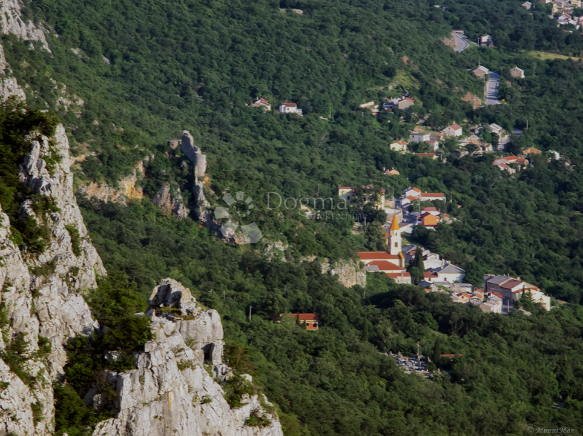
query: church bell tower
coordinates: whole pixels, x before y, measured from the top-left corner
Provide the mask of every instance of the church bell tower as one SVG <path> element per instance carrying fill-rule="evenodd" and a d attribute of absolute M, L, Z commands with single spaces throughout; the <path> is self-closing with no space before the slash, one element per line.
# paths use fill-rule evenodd
<path fill-rule="evenodd" d="M 393 214 L 393 218 L 389 233 L 388 242 L 388 250 L 389 254 L 394 255 L 398 255 L 401 253 L 402 249 L 401 230 L 398 223 L 397 213 Z"/>

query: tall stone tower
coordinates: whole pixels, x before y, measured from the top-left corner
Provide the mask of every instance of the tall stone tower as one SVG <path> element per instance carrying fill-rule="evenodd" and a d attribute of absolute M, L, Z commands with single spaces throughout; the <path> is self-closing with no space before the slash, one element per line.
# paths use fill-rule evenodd
<path fill-rule="evenodd" d="M 389 254 L 394 255 L 398 255 L 402 252 L 402 247 L 401 230 L 398 223 L 397 213 L 393 214 L 393 218 L 389 233 L 388 242 L 388 250 Z"/>

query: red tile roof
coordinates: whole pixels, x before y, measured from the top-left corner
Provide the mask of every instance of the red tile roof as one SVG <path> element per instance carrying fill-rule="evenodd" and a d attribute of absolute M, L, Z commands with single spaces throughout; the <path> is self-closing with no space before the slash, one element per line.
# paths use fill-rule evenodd
<path fill-rule="evenodd" d="M 492 291 L 492 294 L 501 299 L 503 299 L 503 296 L 499 293 L 496 291 Z"/>
<path fill-rule="evenodd" d="M 399 273 L 386 273 L 386 275 L 393 279 L 401 277 L 410 277 L 410 273 L 406 272 L 403 272 Z"/>
<path fill-rule="evenodd" d="M 362 260 L 375 260 L 384 259 L 388 260 L 399 259 L 399 255 L 392 255 L 387 252 L 383 251 L 379 251 L 377 252 L 358 252 L 357 254 L 361 259 Z"/>
<path fill-rule="evenodd" d="M 415 153 L 419 156 L 426 157 L 433 157 L 436 155 L 433 153 Z"/>
<path fill-rule="evenodd" d="M 423 275 L 423 277 L 438 277 L 438 274 L 435 272 L 424 272 Z"/>
<path fill-rule="evenodd" d="M 420 195 L 423 197 L 444 197 L 444 194 L 442 193 L 421 193 Z"/>
<path fill-rule="evenodd" d="M 280 105 L 287 107 L 297 107 L 297 104 L 295 103 L 283 103 Z"/>
<path fill-rule="evenodd" d="M 456 124 L 451 124 L 453 125 L 449 126 L 455 130 L 461 129 L 461 126 L 460 126 Z"/>
<path fill-rule="evenodd" d="M 438 211 L 436 207 L 426 207 L 421 210 L 424 212 L 434 212 Z"/>
<path fill-rule="evenodd" d="M 405 268 L 399 266 L 385 260 L 377 260 L 369 263 L 369 265 L 374 265 L 378 266 L 379 270 L 382 271 L 405 271 Z"/>

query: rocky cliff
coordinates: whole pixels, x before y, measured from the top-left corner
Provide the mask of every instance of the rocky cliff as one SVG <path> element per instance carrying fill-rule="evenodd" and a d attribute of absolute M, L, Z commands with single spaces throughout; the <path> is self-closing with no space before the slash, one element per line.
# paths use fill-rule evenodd
<path fill-rule="evenodd" d="M 46 434 L 53 431 L 54 406 L 51 382 L 58 379 L 66 362 L 66 354 L 63 345 L 70 336 L 91 334 L 100 326 L 92 319 L 90 311 L 80 292 L 96 285 L 96 274 L 105 274 L 101 260 L 88 238 L 87 231 L 73 194 L 73 177 L 69 165 L 69 145 L 63 127 L 59 125 L 54 138 L 29 138 L 30 152 L 21 166 L 19 175 L 23 190 L 33 194 L 20 205 L 20 218 L 31 218 L 49 229 L 44 253 L 35 254 L 15 245 L 9 217 L 0 211 L 0 256 L 1 318 L 2 338 L 0 345 L 0 430 L 3 434 Z M 36 214 L 34 202 L 43 202 L 45 198 L 55 206 L 49 214 Z M 46 162 L 53 162 L 50 172 Z"/>
<path fill-rule="evenodd" d="M 216 311 L 200 307 L 188 289 L 172 279 L 165 279 L 153 290 L 148 311 L 140 316 L 150 316 L 155 339 L 145 344 L 144 351 L 136 354 L 137 369 L 118 374 L 110 372 L 105 377 L 116 391 L 115 404 L 118 411 L 118 417 L 101 422 L 95 431 L 94 436 L 134 435 L 151 436 L 167 434 L 190 435 L 245 436 L 249 435 L 274 436 L 283 435 L 276 413 L 272 412 L 271 406 L 261 394 L 244 396 L 242 407 L 232 408 L 226 400 L 224 389 L 228 389 L 234 373 L 222 362 L 223 340 L 223 331 L 220 318 Z M 250 417 L 260 417 L 261 426 L 253 426 Z M 250 383 L 250 376 L 245 376 L 245 380 Z"/>
<path fill-rule="evenodd" d="M 52 384 L 62 382 L 67 357 L 64 344 L 73 336 L 101 334 L 104 328 L 95 321 L 82 293 L 96 286 L 97 275 L 106 275 L 101 259 L 91 243 L 73 192 L 73 176 L 70 166 L 69 145 L 63 126 L 59 125 L 53 138 L 31 134 L 27 139 L 31 150 L 21 165 L 19 176 L 24 196 L 16 219 L 31 220 L 49 230 L 45 236 L 45 250 L 38 252 L 16 244 L 9 217 L 0 209 L 0 356 L 0 434 L 25 435 L 54 433 L 54 396 Z M 114 408 L 115 418 L 101 423 L 95 434 L 161 435 L 172 429 L 172 434 L 251 435 L 280 436 L 281 430 L 275 414 L 259 422 L 270 423 L 262 428 L 244 425 L 250 416 L 268 416 L 262 405 L 269 404 L 261 397 L 251 396 L 242 408 L 232 409 L 223 397 L 222 388 L 217 381 L 225 383 L 232 373 L 222 362 L 222 327 L 217 311 L 201 309 L 187 290 L 172 280 L 165 280 L 155 289 L 148 312 L 156 339 L 146 344 L 144 351 L 135 355 L 137 369 L 120 374 L 108 373 L 107 380 L 117 392 Z M 102 404 L 96 391 L 85 397 L 87 403 L 97 408 Z M 38 204 L 52 204 L 49 210 L 39 211 Z"/>

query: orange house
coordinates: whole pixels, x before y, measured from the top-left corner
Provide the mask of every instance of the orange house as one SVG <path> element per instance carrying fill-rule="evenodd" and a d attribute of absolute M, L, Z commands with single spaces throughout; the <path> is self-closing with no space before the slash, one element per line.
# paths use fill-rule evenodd
<path fill-rule="evenodd" d="M 427 227 L 433 227 L 437 225 L 439 221 L 438 217 L 428 212 L 426 212 L 419 217 L 419 224 L 420 224 Z"/>

